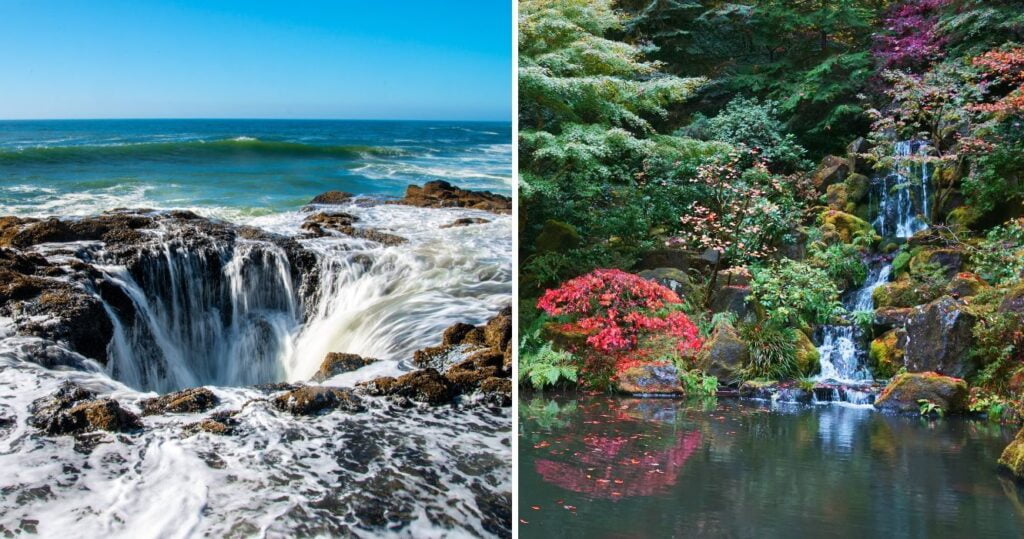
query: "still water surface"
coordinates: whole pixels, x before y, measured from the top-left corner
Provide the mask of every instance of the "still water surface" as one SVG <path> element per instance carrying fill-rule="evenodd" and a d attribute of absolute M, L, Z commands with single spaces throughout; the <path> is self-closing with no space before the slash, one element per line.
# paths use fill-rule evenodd
<path fill-rule="evenodd" d="M 1016 430 L 984 421 L 950 418 L 935 421 L 882 414 L 868 407 L 781 405 L 729 399 L 695 401 L 569 396 L 524 396 L 519 408 L 519 528 L 521 537 L 880 537 L 1024 537 L 1024 489 L 998 472 L 995 461 Z"/>

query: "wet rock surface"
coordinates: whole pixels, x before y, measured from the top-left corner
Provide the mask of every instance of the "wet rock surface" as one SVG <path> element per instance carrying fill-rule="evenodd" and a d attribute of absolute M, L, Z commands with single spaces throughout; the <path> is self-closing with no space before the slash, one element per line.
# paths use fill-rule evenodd
<path fill-rule="evenodd" d="M 398 377 L 382 377 L 357 385 L 371 395 L 378 396 L 391 396 L 404 397 L 414 401 L 434 405 L 447 404 L 456 396 L 456 388 L 435 369 L 428 368 L 411 372 Z"/>
<path fill-rule="evenodd" d="M 301 227 L 314 237 L 328 236 L 334 233 L 375 242 L 389 246 L 400 245 L 408 242 L 407 238 L 370 228 L 358 228 L 353 225 L 360 220 L 356 216 L 342 212 L 331 213 L 323 212 L 318 212 L 307 218 Z"/>
<path fill-rule="evenodd" d="M 909 371 L 916 372 L 934 371 L 948 376 L 963 377 L 971 375 L 976 369 L 969 357 L 969 351 L 973 341 L 973 328 L 977 321 L 976 316 L 967 311 L 963 303 L 950 297 L 945 297 L 925 305 L 917 307 L 906 323 L 907 342 L 905 357 L 905 363 Z"/>
<path fill-rule="evenodd" d="M 941 407 L 945 413 L 958 413 L 966 411 L 968 388 L 964 380 L 931 372 L 923 373 L 907 373 L 896 376 L 875 400 L 875 407 L 881 410 L 903 413 L 920 413 L 921 401 L 927 401 Z"/>
<path fill-rule="evenodd" d="M 178 414 L 183 413 L 198 413 L 206 411 L 218 405 L 221 401 L 212 391 L 204 387 L 196 387 L 168 394 L 156 398 L 140 400 L 143 416 L 168 413 Z"/>
<path fill-rule="evenodd" d="M 350 389 L 319 386 L 303 386 L 276 396 L 272 400 L 273 405 L 279 410 L 296 415 L 315 415 L 328 412 L 337 409 L 351 413 L 357 413 L 365 410 L 361 398 Z"/>
<path fill-rule="evenodd" d="M 473 225 L 479 224 L 483 224 L 491 222 L 490 220 L 481 218 L 459 218 L 449 224 L 440 226 L 442 229 L 463 227 Z"/>
<path fill-rule="evenodd" d="M 354 354 L 332 352 L 327 355 L 323 361 L 319 369 L 312 378 L 313 381 L 321 382 L 339 374 L 357 370 L 378 360 L 374 358 L 367 358 Z"/>
<path fill-rule="evenodd" d="M 117 401 L 107 398 L 96 398 L 95 394 L 74 383 L 66 382 L 53 394 L 35 401 L 30 408 L 29 424 L 52 435 L 60 435 L 77 434 L 91 431 L 102 430 L 116 432 L 132 432 L 142 429 L 142 422 L 136 414 L 123 408 Z"/>
<path fill-rule="evenodd" d="M 619 392 L 634 395 L 657 395 L 672 396 L 686 394 L 679 379 L 678 369 L 673 365 L 653 365 L 649 364 L 630 368 L 617 374 L 616 387 Z"/>
<path fill-rule="evenodd" d="M 444 208 L 458 207 L 483 210 L 498 213 L 511 213 L 513 200 L 509 197 L 482 191 L 473 191 L 462 189 L 442 180 L 426 182 L 422 187 L 415 185 L 408 185 L 404 198 L 393 203 L 421 207 Z"/>

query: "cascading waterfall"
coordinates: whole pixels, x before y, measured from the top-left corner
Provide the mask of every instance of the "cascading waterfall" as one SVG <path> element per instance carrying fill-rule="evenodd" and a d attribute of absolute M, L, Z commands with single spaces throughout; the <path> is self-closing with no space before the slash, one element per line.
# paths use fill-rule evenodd
<path fill-rule="evenodd" d="M 108 370 L 112 376 L 133 387 L 163 392 L 199 385 L 247 385 L 282 380 L 285 374 L 278 359 L 289 351 L 291 336 L 302 321 L 287 255 L 277 246 L 262 242 L 240 240 L 231 247 L 191 246 L 177 239 L 163 242 L 160 250 L 142 258 L 130 271 L 123 266 L 103 266 L 108 283 L 114 285 L 131 301 L 133 309 L 116 308 L 107 300 L 105 306 L 115 326 L 114 337 L 109 350 Z"/>
<path fill-rule="evenodd" d="M 873 224 L 881 236 L 891 238 L 908 238 L 920 231 L 928 228 L 929 210 L 929 195 L 931 166 L 921 159 L 928 154 L 929 146 L 923 141 L 901 141 L 894 144 L 894 170 L 874 183 L 871 196 L 877 201 L 877 215 Z"/>
<path fill-rule="evenodd" d="M 872 224 L 881 236 L 889 238 L 907 238 L 927 227 L 931 166 L 919 159 L 928 153 L 928 144 L 918 141 L 899 141 L 894 146 L 894 171 L 872 182 L 872 198 L 877 200 L 878 214 Z M 842 325 L 829 325 L 819 328 L 821 372 L 817 378 L 820 382 L 858 385 L 871 382 L 872 376 L 866 365 L 867 353 L 863 331 L 854 323 Z M 874 308 L 872 294 L 876 288 L 888 282 L 892 269 L 890 261 L 872 263 L 867 279 L 861 287 L 848 294 L 843 303 L 848 311 L 868 311 Z M 856 401 L 864 401 L 863 393 L 848 388 L 833 400 L 854 401 L 846 394 L 855 394 Z"/>

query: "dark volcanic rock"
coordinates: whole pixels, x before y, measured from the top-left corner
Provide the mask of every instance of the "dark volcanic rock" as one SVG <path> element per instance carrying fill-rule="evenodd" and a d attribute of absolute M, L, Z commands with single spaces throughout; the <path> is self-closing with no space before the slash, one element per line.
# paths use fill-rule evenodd
<path fill-rule="evenodd" d="M 85 356 L 105 364 L 107 357 L 107 347 L 113 335 L 113 325 L 100 301 L 90 295 L 58 283 L 49 290 L 39 295 L 35 302 L 24 309 L 24 315 L 47 317 L 44 321 L 29 321 L 18 328 L 18 334 L 35 336 L 55 341 L 68 343 L 72 349 Z"/>
<path fill-rule="evenodd" d="M 939 375 L 933 372 L 907 373 L 896 376 L 878 397 L 874 405 L 877 409 L 906 413 L 920 413 L 920 401 L 925 400 L 939 406 L 947 413 L 958 413 L 966 410 L 968 391 L 967 383 L 962 379 Z"/>
<path fill-rule="evenodd" d="M 352 199 L 354 195 L 350 193 L 339 191 L 328 191 L 313 198 L 309 204 L 335 205 L 345 203 Z"/>
<path fill-rule="evenodd" d="M 492 221 L 486 219 L 480 218 L 459 218 L 449 224 L 440 226 L 441 229 L 461 227 L 477 224 L 484 224 Z"/>
<path fill-rule="evenodd" d="M 487 192 L 466 190 L 456 187 L 445 181 L 440 180 L 428 182 L 422 186 L 408 185 L 404 198 L 392 203 L 422 207 L 444 208 L 457 207 L 477 209 L 500 213 L 511 213 L 512 207 L 512 199 L 508 197 Z"/>
<path fill-rule="evenodd" d="M 312 378 L 314 381 L 321 382 L 339 374 L 356 370 L 379 360 L 372 358 L 367 358 L 354 354 L 331 352 L 324 359 L 318 371 Z"/>
<path fill-rule="evenodd" d="M 303 386 L 277 396 L 272 401 L 277 409 L 297 415 L 314 415 L 336 409 L 340 409 L 347 412 L 354 413 L 365 411 L 360 398 L 350 389 L 319 386 Z"/>
<path fill-rule="evenodd" d="M 484 327 L 484 334 L 486 345 L 503 352 L 511 343 L 512 331 L 511 306 L 508 306 L 497 315 L 489 320 Z"/>
<path fill-rule="evenodd" d="M 212 391 L 204 387 L 196 387 L 168 394 L 155 398 L 142 400 L 140 404 L 144 415 L 150 415 L 168 413 L 197 413 L 206 411 L 218 405 L 220 400 Z"/>
<path fill-rule="evenodd" d="M 356 228 L 353 224 L 358 221 L 357 217 L 347 213 L 327 213 L 322 212 L 311 215 L 303 224 L 302 228 L 315 236 L 320 237 L 330 235 L 331 231 L 356 238 L 364 239 L 390 246 L 406 243 L 408 240 L 400 236 L 369 228 Z"/>
<path fill-rule="evenodd" d="M 455 397 L 455 387 L 435 369 L 429 368 L 408 373 L 397 378 L 389 377 L 383 377 L 359 384 L 371 395 L 384 396 L 398 396 L 429 404 L 436 405 L 449 403 Z"/>
<path fill-rule="evenodd" d="M 143 426 L 137 415 L 121 407 L 119 403 L 111 399 L 96 399 L 93 393 L 73 383 L 66 382 L 52 395 L 36 400 L 30 407 L 31 416 L 28 420 L 30 424 L 52 435 L 74 434 L 97 430 L 103 430 L 117 432 L 130 432 L 140 430 Z"/>
<path fill-rule="evenodd" d="M 510 378 L 489 377 L 480 383 L 479 390 L 486 401 L 501 407 L 511 406 L 512 400 L 512 383 Z"/>

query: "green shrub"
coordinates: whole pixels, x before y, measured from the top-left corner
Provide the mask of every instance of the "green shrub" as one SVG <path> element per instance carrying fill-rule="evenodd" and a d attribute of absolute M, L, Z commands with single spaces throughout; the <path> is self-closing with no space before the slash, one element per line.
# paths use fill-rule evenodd
<path fill-rule="evenodd" d="M 791 259 L 783 259 L 770 266 L 753 268 L 754 279 L 751 284 L 751 297 L 764 309 L 767 320 L 779 326 L 801 327 L 809 325 L 828 323 L 844 311 L 839 300 L 839 291 L 825 271 Z"/>
<path fill-rule="evenodd" d="M 794 376 L 799 373 L 794 330 L 771 322 L 750 324 L 741 324 L 739 329 L 742 340 L 747 343 L 750 354 L 748 362 L 741 370 L 740 377 L 745 380 L 758 379 L 778 380 Z"/>

